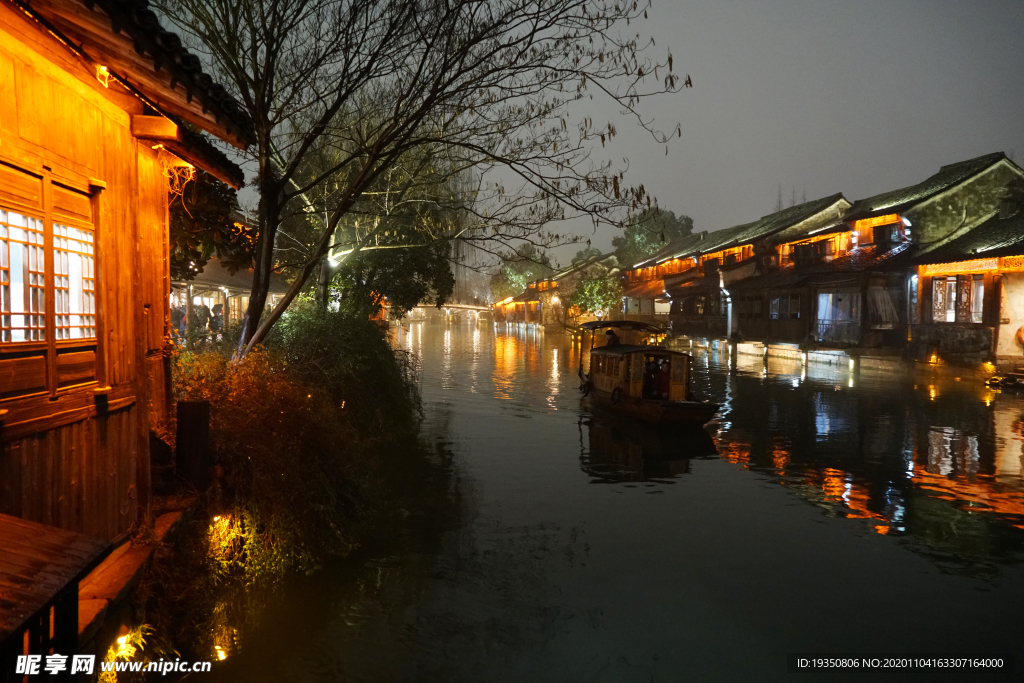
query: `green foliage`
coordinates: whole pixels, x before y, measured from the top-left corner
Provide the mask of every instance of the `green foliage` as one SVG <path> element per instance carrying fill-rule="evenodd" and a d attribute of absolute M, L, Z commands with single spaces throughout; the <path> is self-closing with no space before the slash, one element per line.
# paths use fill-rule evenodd
<path fill-rule="evenodd" d="M 438 241 L 423 247 L 369 251 L 360 253 L 357 258 L 348 261 L 341 266 L 332 280 L 331 297 L 341 305 L 342 309 L 364 318 L 376 315 L 386 302 L 390 313 L 399 318 L 419 304 L 441 305 L 448 300 L 454 289 L 455 281 L 449 261 L 450 247 L 448 241 Z"/>
<path fill-rule="evenodd" d="M 364 316 L 343 311 L 334 312 L 320 308 L 308 299 L 299 299 L 267 340 L 266 349 L 283 355 L 293 377 L 303 385 L 317 387 L 326 393 L 336 407 L 342 407 L 346 417 L 359 433 L 366 436 L 412 433 L 417 425 L 420 407 L 412 357 L 406 352 L 391 348 L 378 325 Z"/>
<path fill-rule="evenodd" d="M 391 350 L 378 328 L 364 318 L 324 311 L 309 302 L 300 302 L 268 341 L 268 348 L 258 348 L 237 362 L 215 351 L 181 354 L 177 357 L 175 391 L 179 400 L 203 400 L 211 402 L 212 453 L 220 471 L 218 503 L 231 523 L 220 532 L 226 543 L 214 555 L 221 563 L 220 573 L 241 573 L 248 582 L 281 576 L 292 571 L 312 572 L 329 556 L 347 554 L 357 543 L 356 527 L 379 503 L 377 462 L 370 449 L 414 432 L 418 419 L 418 401 L 409 360 Z"/>
<path fill-rule="evenodd" d="M 190 280 L 203 269 L 209 258 L 215 254 L 231 273 L 252 267 L 253 243 L 249 230 L 237 225 L 235 216 L 238 210 L 237 196 L 232 188 L 203 171 L 197 170 L 194 179 L 185 184 L 181 194 L 172 194 L 169 207 L 170 255 L 170 269 L 172 278 Z"/>
<path fill-rule="evenodd" d="M 495 298 L 499 300 L 511 296 L 515 296 L 523 292 L 529 282 L 545 277 L 554 272 L 548 255 L 530 243 L 524 243 L 513 252 L 503 256 L 503 263 L 498 272 L 491 277 L 491 289 Z"/>
<path fill-rule="evenodd" d="M 223 473 L 219 481 L 224 517 L 231 520 L 230 532 L 235 539 L 231 552 L 220 555 L 225 573 L 241 572 L 247 582 L 281 576 L 292 570 L 312 571 L 325 556 L 347 553 L 352 547 L 351 514 L 358 505 L 360 485 L 360 454 L 347 447 L 355 435 L 323 392 L 298 383 L 281 355 L 258 350 L 234 364 L 215 352 L 179 356 L 177 392 L 182 399 L 210 401 L 213 460 Z"/>
<path fill-rule="evenodd" d="M 601 255 L 601 251 L 589 244 L 587 247 L 577 252 L 570 263 L 574 264 L 579 263 Z"/>
<path fill-rule="evenodd" d="M 622 289 L 618 278 L 606 275 L 602 276 L 586 276 L 580 280 L 569 300 L 571 306 L 577 307 L 581 313 L 591 313 L 601 319 L 612 310 L 617 310 L 621 303 Z"/>
<path fill-rule="evenodd" d="M 642 211 L 634 221 L 627 226 L 621 236 L 614 237 L 612 241 L 619 264 L 623 267 L 628 267 L 651 255 L 672 241 L 681 237 L 692 233 L 693 222 L 690 217 L 684 215 L 676 216 L 671 210 L 663 210 L 656 207 Z"/>

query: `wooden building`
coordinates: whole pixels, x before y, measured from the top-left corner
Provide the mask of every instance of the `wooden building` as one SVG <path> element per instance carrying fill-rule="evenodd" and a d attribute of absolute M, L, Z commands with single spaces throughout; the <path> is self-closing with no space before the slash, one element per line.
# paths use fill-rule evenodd
<path fill-rule="evenodd" d="M 965 320 L 966 312 L 952 313 L 949 322 L 967 323 L 971 331 L 956 330 L 944 320 L 937 328 L 932 322 L 929 283 L 919 283 L 917 257 L 972 233 L 995 213 L 1006 194 L 1007 186 L 1021 178 L 1022 171 L 1000 152 L 945 166 L 937 173 L 917 184 L 857 201 L 837 220 L 818 226 L 798 226 L 774 236 L 774 255 L 766 255 L 757 275 L 729 287 L 738 315 L 740 339 L 768 343 L 805 343 L 830 347 L 884 348 L 898 355 L 910 339 L 911 356 L 930 356 L 938 344 L 952 353 L 980 352 L 995 343 L 989 316 L 982 325 L 981 291 L 995 297 L 991 278 L 975 286 L 976 321 Z M 958 297 L 962 307 L 972 296 L 968 292 Z M 986 304 L 992 311 L 997 308 L 995 300 Z"/>
<path fill-rule="evenodd" d="M 991 275 L 979 278 L 979 285 L 971 284 L 972 292 L 944 299 L 972 309 L 953 312 L 949 322 L 969 322 L 974 332 L 966 335 L 942 324 L 933 326 L 934 313 L 927 307 L 932 300 L 931 280 L 923 285 L 911 256 L 930 252 L 971 233 L 997 213 L 1011 185 L 1022 181 L 1024 171 L 999 152 L 940 167 L 939 172 L 916 184 L 856 201 L 845 217 L 856 245 L 847 258 L 849 269 L 830 278 L 819 278 L 813 283 L 818 301 L 816 316 L 819 328 L 830 326 L 829 311 L 822 297 L 833 292 L 860 301 L 860 310 L 852 314 L 846 335 L 839 340 L 819 333 L 818 341 L 836 341 L 868 347 L 910 348 L 911 356 L 930 355 L 938 345 L 953 353 L 985 353 L 994 347 L 993 328 L 998 303 L 995 298 L 983 305 L 982 296 L 995 297 L 996 287 Z M 855 287 L 849 280 L 849 271 L 861 272 Z M 966 278 L 958 281 L 966 287 Z"/>
<path fill-rule="evenodd" d="M 187 124 L 243 148 L 253 140 L 252 124 L 234 101 L 201 70 L 199 60 L 182 48 L 179 38 L 163 30 L 146 5 L 103 0 L 0 0 L 0 243 L 0 512 L 107 540 L 116 539 L 146 517 L 150 493 L 149 446 L 151 430 L 162 428 L 168 412 L 167 324 L 170 287 L 168 267 L 168 188 L 196 165 L 236 187 L 242 185 L 243 172 Z"/>
<path fill-rule="evenodd" d="M 651 258 L 634 266 L 626 275 L 626 297 L 639 299 L 638 313 L 643 316 L 643 297 L 651 297 L 650 310 L 661 300 L 669 301 L 672 333 L 694 337 L 721 338 L 734 335 L 743 320 L 770 309 L 760 290 L 737 298 L 732 292 L 736 285 L 778 267 L 778 235 L 789 234 L 794 238 L 813 239 L 814 231 L 834 224 L 850 205 L 840 193 L 826 197 L 797 205 L 763 216 L 759 220 L 713 232 L 687 236 Z M 636 317 L 631 308 L 626 308 L 628 318 Z"/>
<path fill-rule="evenodd" d="M 915 259 L 916 269 L 911 279 L 914 289 L 912 320 L 909 347 L 911 357 L 925 362 L 966 361 L 995 363 L 1004 371 L 1024 367 L 1024 214 L 1016 204 L 1007 207 L 962 236 L 924 253 Z"/>

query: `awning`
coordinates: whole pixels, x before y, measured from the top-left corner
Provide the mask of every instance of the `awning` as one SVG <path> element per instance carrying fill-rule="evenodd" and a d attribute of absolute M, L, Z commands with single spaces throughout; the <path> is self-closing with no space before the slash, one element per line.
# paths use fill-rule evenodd
<path fill-rule="evenodd" d="M 233 274 L 216 258 L 210 258 L 201 272 L 192 281 L 174 281 L 175 286 L 183 287 L 192 284 L 195 288 L 218 289 L 227 289 L 236 292 L 246 293 L 252 290 L 253 274 L 253 269 L 239 270 Z M 283 294 L 287 292 L 289 284 L 281 274 L 272 273 L 270 277 L 269 294 Z"/>
<path fill-rule="evenodd" d="M 670 287 L 667 294 L 673 299 L 677 299 L 702 293 L 711 292 L 720 290 L 720 282 L 718 273 L 698 278 Z"/>
<path fill-rule="evenodd" d="M 622 296 L 626 298 L 641 299 L 656 299 L 665 297 L 665 282 L 660 278 L 633 284 L 623 290 Z"/>

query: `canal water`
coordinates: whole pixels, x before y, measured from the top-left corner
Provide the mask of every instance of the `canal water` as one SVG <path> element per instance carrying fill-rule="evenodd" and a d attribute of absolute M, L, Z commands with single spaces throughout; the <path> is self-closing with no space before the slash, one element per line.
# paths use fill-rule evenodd
<path fill-rule="evenodd" d="M 215 679 L 247 681 L 626 681 L 905 680 L 907 675 L 789 673 L 786 656 L 796 653 L 998 654 L 1016 656 L 1016 675 L 992 678 L 979 671 L 909 677 L 914 680 L 1022 680 L 1024 674 L 1024 397 L 987 389 L 972 377 L 916 378 L 785 360 L 741 356 L 731 372 L 728 357 L 713 350 L 694 349 L 695 390 L 722 404 L 721 416 L 703 432 L 667 436 L 583 411 L 575 372 L 579 351 L 566 336 L 464 322 L 406 324 L 396 330 L 396 345 L 420 359 L 426 445 L 451 475 L 447 513 L 408 512 L 408 527 L 392 541 L 308 579 L 297 580 L 274 597 L 257 631 L 245 635 Z"/>

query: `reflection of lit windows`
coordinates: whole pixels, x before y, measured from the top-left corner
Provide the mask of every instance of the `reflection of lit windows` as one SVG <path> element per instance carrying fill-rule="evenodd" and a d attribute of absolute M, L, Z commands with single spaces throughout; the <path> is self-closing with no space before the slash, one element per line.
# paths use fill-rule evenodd
<path fill-rule="evenodd" d="M 908 282 L 908 318 L 911 323 L 919 323 L 917 307 L 918 303 L 918 275 L 911 276 Z"/>

